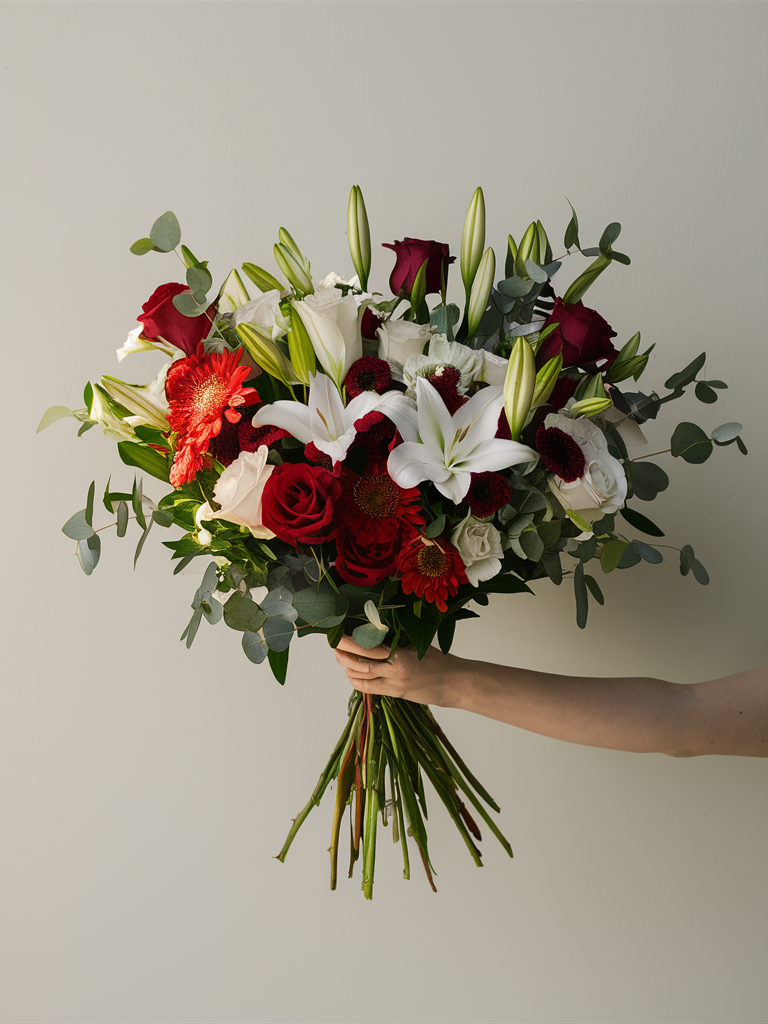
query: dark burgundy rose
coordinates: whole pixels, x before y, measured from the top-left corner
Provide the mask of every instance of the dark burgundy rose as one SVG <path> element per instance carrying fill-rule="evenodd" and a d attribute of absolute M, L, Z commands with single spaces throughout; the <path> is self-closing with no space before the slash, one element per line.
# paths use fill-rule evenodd
<path fill-rule="evenodd" d="M 177 310 L 172 301 L 174 296 L 191 290 L 183 283 L 168 283 L 159 286 L 142 306 L 143 313 L 136 319 L 143 324 L 142 334 L 149 340 L 160 338 L 182 350 L 187 356 L 195 354 L 198 343 L 207 337 L 211 327 L 211 320 L 208 313 L 214 314 L 212 309 L 198 317 L 187 317 Z"/>
<path fill-rule="evenodd" d="M 443 278 L 447 279 L 448 265 L 456 260 L 450 256 L 448 244 L 406 237 L 401 241 L 390 243 L 383 243 L 384 247 L 392 249 L 396 255 L 396 263 L 389 280 L 390 287 L 394 295 L 410 296 L 417 273 L 424 262 L 428 261 L 426 273 L 426 294 L 440 292 L 442 288 Z"/>
<path fill-rule="evenodd" d="M 544 324 L 542 329 L 555 322 L 559 325 L 545 339 L 537 353 L 536 361 L 539 368 L 556 355 L 562 353 L 564 367 L 576 366 L 581 367 L 589 366 L 605 358 L 610 365 L 618 354 L 610 339 L 617 335 L 599 313 L 584 306 L 581 301 L 566 305 L 558 297 L 552 312 Z"/>
<path fill-rule="evenodd" d="M 374 543 L 360 541 L 351 530 L 340 532 L 337 538 L 337 555 L 335 567 L 342 579 L 357 586 L 372 586 L 395 574 L 396 570 L 396 556 L 402 544 L 400 533 L 396 532 L 390 537 Z"/>
<path fill-rule="evenodd" d="M 313 465 L 284 463 L 275 468 L 268 480 L 264 490 L 262 502 L 262 521 L 278 538 L 294 545 L 305 544 L 310 545 L 323 543 L 335 537 L 338 531 L 334 516 L 334 507 L 342 492 L 341 482 L 332 472 L 320 466 Z"/>
<path fill-rule="evenodd" d="M 364 311 L 361 323 L 361 335 L 363 339 L 373 341 L 377 340 L 377 331 L 386 318 L 386 314 L 380 312 L 367 306 Z"/>

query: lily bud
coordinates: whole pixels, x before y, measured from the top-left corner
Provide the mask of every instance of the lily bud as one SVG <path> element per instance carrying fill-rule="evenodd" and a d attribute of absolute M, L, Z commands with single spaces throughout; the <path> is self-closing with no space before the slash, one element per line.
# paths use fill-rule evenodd
<path fill-rule="evenodd" d="M 233 269 L 228 276 L 220 290 L 217 305 L 217 312 L 221 314 L 232 313 L 236 309 L 250 301 L 250 297 L 237 271 Z"/>
<path fill-rule="evenodd" d="M 110 376 L 103 376 L 101 382 L 102 387 L 112 401 L 128 410 L 131 416 L 138 417 L 141 423 L 165 431 L 169 429 L 166 415 L 167 407 L 164 392 L 159 393 L 148 385 L 131 385 Z M 93 419 L 93 405 L 90 415 Z M 94 389 L 94 397 L 99 389 Z"/>
<path fill-rule="evenodd" d="M 508 248 L 505 263 L 505 279 L 514 276 L 515 272 L 515 262 L 518 250 L 517 246 L 511 233 L 508 237 Z"/>
<path fill-rule="evenodd" d="M 286 228 L 280 227 L 278 233 L 279 237 L 279 241 L 294 253 L 303 264 L 304 259 L 300 249 Z"/>
<path fill-rule="evenodd" d="M 469 295 L 482 258 L 485 240 L 485 205 L 482 189 L 478 186 L 473 195 L 465 219 L 462 235 L 460 254 L 460 266 L 466 294 Z"/>
<path fill-rule="evenodd" d="M 243 346 L 256 364 L 269 374 L 288 386 L 297 380 L 292 365 L 275 342 L 270 338 L 264 335 L 251 324 L 242 323 L 237 325 L 235 329 L 237 335 Z"/>
<path fill-rule="evenodd" d="M 258 266 L 252 263 L 244 263 L 241 268 L 249 278 L 262 292 L 266 292 L 276 290 L 281 293 L 284 291 L 284 286 L 272 275 Z"/>
<path fill-rule="evenodd" d="M 483 255 L 479 263 L 470 291 L 467 310 L 468 332 L 468 337 L 472 337 L 476 332 L 487 306 L 493 283 L 495 272 L 495 256 L 493 249 L 489 247 Z"/>
<path fill-rule="evenodd" d="M 290 358 L 297 378 L 303 385 L 310 386 L 310 376 L 316 372 L 316 357 L 311 341 L 301 318 L 291 305 L 290 312 L 290 328 L 287 337 Z"/>
<path fill-rule="evenodd" d="M 535 358 L 530 345 L 524 336 L 520 336 L 514 344 L 509 360 L 504 387 L 504 406 L 512 440 L 517 441 L 524 426 L 531 407 L 536 381 Z"/>
<path fill-rule="evenodd" d="M 526 261 L 530 259 L 537 263 L 541 263 L 540 259 L 539 236 L 536 222 L 532 222 L 527 229 L 519 245 L 517 256 L 518 267 L 524 269 Z"/>
<path fill-rule="evenodd" d="M 311 279 L 305 266 L 303 259 L 284 243 L 280 242 L 274 245 L 274 256 L 279 268 L 297 293 L 301 295 L 312 294 L 314 290 Z"/>
<path fill-rule="evenodd" d="M 546 362 L 536 375 L 534 390 L 531 405 L 531 411 L 546 403 L 550 396 L 557 382 L 564 361 L 561 353 Z"/>
<path fill-rule="evenodd" d="M 347 215 L 347 227 L 348 241 L 353 264 L 360 281 L 362 291 L 367 291 L 367 286 L 371 265 L 371 250 L 369 224 L 362 192 L 359 186 L 354 185 L 350 193 Z"/>
<path fill-rule="evenodd" d="M 613 403 L 610 397 L 607 396 L 603 398 L 587 398 L 575 403 L 570 408 L 566 410 L 566 414 L 571 418 L 576 418 L 583 415 L 586 418 L 590 418 L 599 414 L 610 408 Z"/>

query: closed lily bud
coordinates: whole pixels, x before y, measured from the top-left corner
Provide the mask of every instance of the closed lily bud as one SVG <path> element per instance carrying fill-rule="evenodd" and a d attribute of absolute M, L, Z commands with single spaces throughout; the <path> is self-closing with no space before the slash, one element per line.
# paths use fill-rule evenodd
<path fill-rule="evenodd" d="M 310 376 L 316 372 L 316 357 L 311 341 L 301 317 L 291 305 L 290 312 L 290 329 L 287 336 L 288 345 L 291 362 L 296 376 L 303 385 L 310 386 Z"/>
<path fill-rule="evenodd" d="M 281 293 L 285 287 L 272 275 L 258 266 L 252 263 L 244 263 L 241 268 L 249 278 L 262 292 L 266 292 L 276 290 Z"/>
<path fill-rule="evenodd" d="M 347 227 L 348 241 L 353 264 L 360 281 L 362 291 L 367 291 L 367 286 L 371 265 L 371 250 L 369 224 L 362 192 L 359 186 L 355 185 L 351 189 L 348 206 L 347 217 Z"/>
<path fill-rule="evenodd" d="M 232 313 L 236 309 L 250 301 L 250 297 L 236 269 L 232 269 L 222 287 L 216 304 L 217 312 L 221 314 Z"/>
<path fill-rule="evenodd" d="M 537 223 L 533 221 L 527 229 L 519 245 L 517 255 L 518 267 L 524 267 L 527 260 L 532 259 L 535 263 L 540 263 L 539 238 Z"/>
<path fill-rule="evenodd" d="M 485 239 L 485 205 L 482 189 L 478 186 L 473 195 L 465 219 L 462 235 L 460 254 L 460 266 L 466 294 L 469 295 L 483 255 Z"/>
<path fill-rule="evenodd" d="M 515 342 L 509 360 L 504 387 L 504 403 L 505 413 L 510 430 L 512 440 L 517 441 L 530 411 L 536 382 L 535 358 L 530 345 L 523 335 Z"/>
<path fill-rule="evenodd" d="M 534 390 L 531 405 L 532 411 L 546 403 L 550 396 L 558 379 L 563 362 L 562 354 L 558 354 L 545 363 L 536 375 Z"/>
<path fill-rule="evenodd" d="M 303 259 L 284 243 L 280 242 L 274 245 L 274 256 L 279 268 L 285 276 L 297 294 L 302 295 L 311 294 L 315 291 Z"/>
<path fill-rule="evenodd" d="M 468 337 L 472 337 L 476 332 L 487 306 L 493 283 L 495 272 L 495 256 L 493 249 L 489 247 L 483 255 L 479 263 L 470 291 L 467 310 Z"/>
<path fill-rule="evenodd" d="M 576 418 L 583 415 L 586 418 L 590 418 L 603 412 L 610 408 L 613 403 L 611 398 L 607 397 L 601 398 L 587 398 L 575 403 L 567 411 L 567 415 L 571 418 Z"/>
<path fill-rule="evenodd" d="M 304 262 L 303 256 L 297 244 L 290 234 L 285 228 L 281 227 L 278 233 L 279 241 L 294 253 L 298 257 L 300 261 Z"/>
<path fill-rule="evenodd" d="M 271 338 L 263 334 L 251 324 L 241 323 L 236 326 L 235 330 L 243 346 L 256 364 L 269 374 L 288 386 L 297 380 L 292 365 L 277 345 Z"/>

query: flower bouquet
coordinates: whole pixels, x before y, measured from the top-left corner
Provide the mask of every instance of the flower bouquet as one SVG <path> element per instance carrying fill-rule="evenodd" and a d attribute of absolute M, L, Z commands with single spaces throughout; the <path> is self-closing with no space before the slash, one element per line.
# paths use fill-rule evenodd
<path fill-rule="evenodd" d="M 277 680 L 284 684 L 293 637 L 323 632 L 332 648 L 347 634 L 361 647 L 413 647 L 422 658 L 435 639 L 444 653 L 450 650 L 457 621 L 477 616 L 492 594 L 530 593 L 531 580 L 573 581 L 578 626 L 586 625 L 589 597 L 604 603 L 597 578 L 585 569 L 596 558 L 604 574 L 663 558 L 645 539 L 664 535 L 636 506 L 668 487 L 664 468 L 628 451 L 644 442 L 641 426 L 692 385 L 700 402 L 714 403 L 724 382 L 702 379 L 704 354 L 667 380 L 665 394 L 629 390 L 646 369 L 653 346 L 641 352 L 639 332 L 617 349 L 614 330 L 581 300 L 591 285 L 611 264 L 631 261 L 614 247 L 621 225 L 609 223 L 595 248 L 582 248 L 575 210 L 566 228 L 562 255 L 555 257 L 541 221 L 532 222 L 517 242 L 509 235 L 503 276 L 497 276 L 494 252 L 485 246 L 485 198 L 477 188 L 464 221 L 459 260 L 465 308 L 446 300 L 447 277 L 454 258 L 445 244 L 411 238 L 385 244 L 396 253 L 388 297 L 369 289 L 371 253 L 368 217 L 358 186 L 350 194 L 347 228 L 355 277 L 315 279 L 298 243 L 282 228 L 274 251 L 278 277 L 250 262 L 241 267 L 257 296 L 253 298 L 236 269 L 214 293 L 212 272 L 182 243 L 178 220 L 168 211 L 131 248 L 135 254 L 175 252 L 185 268 L 185 282 L 161 284 L 147 302 L 117 359 L 156 349 L 168 359 L 152 383 L 136 385 L 108 375 L 85 387 L 84 409 L 51 408 L 37 429 L 73 415 L 82 434 L 97 424 L 116 442 L 121 462 L 163 483 L 163 496 L 153 501 L 137 478 L 122 492 L 107 482 L 102 501 L 120 538 L 133 518 L 140 529 L 136 560 L 153 526 L 183 531 L 164 543 L 180 572 L 196 558 L 207 561 L 182 638 L 189 649 L 203 620 L 235 630 L 251 663 L 268 662 Z M 304 809 L 296 817 L 278 859 L 283 860 L 304 819 L 336 781 L 331 834 L 331 888 L 336 885 L 342 819 L 349 807 L 349 875 L 360 857 L 363 892 L 372 898 L 379 816 L 402 847 L 404 877 L 410 877 L 410 838 L 432 886 L 425 780 L 437 791 L 477 866 L 482 823 L 512 853 L 490 812 L 500 809 L 456 752 L 426 705 L 352 692 L 345 726 Z M 675 427 L 669 452 L 691 463 L 705 462 L 716 445 L 735 444 L 746 454 L 739 424 L 727 423 L 710 432 L 686 421 Z M 95 481 L 85 504 L 63 527 L 87 575 L 99 562 L 103 529 L 94 527 Z M 552 282 L 567 257 L 578 255 L 592 260 L 558 297 Z M 707 584 L 707 572 L 688 544 L 679 550 L 681 572 Z"/>

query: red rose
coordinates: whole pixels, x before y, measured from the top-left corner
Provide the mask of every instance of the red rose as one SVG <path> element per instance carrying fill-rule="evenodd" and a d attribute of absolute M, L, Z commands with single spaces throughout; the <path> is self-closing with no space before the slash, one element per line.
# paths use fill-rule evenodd
<path fill-rule="evenodd" d="M 440 292 L 443 287 L 443 280 L 447 279 L 448 265 L 456 260 L 450 256 L 448 244 L 406 237 L 401 241 L 390 243 L 383 243 L 383 246 L 392 249 L 396 254 L 396 263 L 389 280 L 391 291 L 396 295 L 402 294 L 410 296 L 416 276 L 423 263 L 427 260 L 426 279 L 426 294 Z"/>
<path fill-rule="evenodd" d="M 335 567 L 342 579 L 357 586 L 372 586 L 396 574 L 396 557 L 402 543 L 399 531 L 392 536 L 373 543 L 362 541 L 350 531 L 342 531 L 336 539 L 337 553 Z"/>
<path fill-rule="evenodd" d="M 330 471 L 320 466 L 284 463 L 274 469 L 265 488 L 262 501 L 262 521 L 278 538 L 294 545 L 305 544 L 310 545 L 323 543 L 335 537 L 339 529 L 334 520 L 334 507 L 341 495 L 342 489 L 338 478 Z"/>
<path fill-rule="evenodd" d="M 610 339 L 617 335 L 599 313 L 584 306 L 581 301 L 566 305 L 557 297 L 554 308 L 542 328 L 554 322 L 560 325 L 546 337 L 537 354 L 537 366 L 541 367 L 550 359 L 562 353 L 564 367 L 575 366 L 584 367 L 606 358 L 609 365 L 618 354 Z"/>
<path fill-rule="evenodd" d="M 191 290 L 185 285 L 178 283 L 169 283 L 159 286 L 142 306 L 143 312 L 137 319 L 143 324 L 143 335 L 150 340 L 160 338 L 182 350 L 188 356 L 195 353 L 198 343 L 207 337 L 211 327 L 211 320 L 207 312 L 197 317 L 187 317 L 177 310 L 172 301 L 174 296 Z"/>

